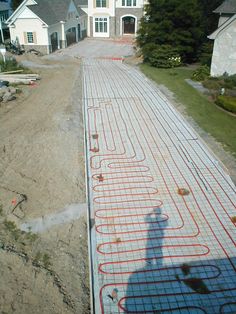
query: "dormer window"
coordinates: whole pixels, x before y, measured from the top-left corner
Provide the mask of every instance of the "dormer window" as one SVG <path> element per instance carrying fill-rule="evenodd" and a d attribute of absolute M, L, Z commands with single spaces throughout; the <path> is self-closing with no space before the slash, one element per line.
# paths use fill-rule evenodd
<path fill-rule="evenodd" d="M 106 7 L 106 4 L 107 0 L 96 0 L 96 7 L 98 7 L 102 8 Z"/>
<path fill-rule="evenodd" d="M 122 6 L 127 7 L 135 7 L 137 4 L 137 0 L 122 0 Z"/>

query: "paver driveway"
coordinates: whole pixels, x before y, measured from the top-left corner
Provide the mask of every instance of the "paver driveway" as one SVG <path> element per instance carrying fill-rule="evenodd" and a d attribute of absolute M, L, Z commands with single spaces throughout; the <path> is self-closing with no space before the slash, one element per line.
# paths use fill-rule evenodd
<path fill-rule="evenodd" d="M 75 57 L 98 58 L 104 57 L 109 58 L 121 58 L 121 57 L 133 55 L 134 51 L 132 43 L 132 38 L 126 38 L 118 40 L 104 39 L 97 39 L 87 38 L 65 49 L 60 50 L 49 56 L 52 56 L 52 59 L 56 54 L 71 56 Z"/>
<path fill-rule="evenodd" d="M 88 189 L 90 220 L 92 284 L 95 308 L 95 313 L 185 313 L 236 313 L 236 251 L 235 247 L 236 231 L 236 203 L 235 186 L 199 138 L 152 83 L 137 71 L 117 61 L 84 59 L 84 97 L 86 133 Z"/>

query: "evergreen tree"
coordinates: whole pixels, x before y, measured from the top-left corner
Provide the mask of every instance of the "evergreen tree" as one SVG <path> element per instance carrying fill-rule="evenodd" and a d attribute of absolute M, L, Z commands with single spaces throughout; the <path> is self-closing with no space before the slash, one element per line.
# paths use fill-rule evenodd
<path fill-rule="evenodd" d="M 218 23 L 219 15 L 212 12 L 216 9 L 216 8 L 222 4 L 223 0 L 210 0 L 212 1 L 206 0 L 198 0 L 201 8 L 202 22 L 202 24 L 204 28 L 204 32 L 206 36 L 210 34 L 214 31 L 216 30 Z"/>
<path fill-rule="evenodd" d="M 202 12 L 202 8 L 198 0 L 150 0 L 146 9 L 146 13 L 141 22 L 141 27 L 138 36 L 138 42 L 141 47 L 153 43 L 157 45 L 169 45 L 178 50 L 185 62 L 190 62 L 196 59 L 198 47 L 200 46 L 203 37 Z"/>
<path fill-rule="evenodd" d="M 12 7 L 14 11 L 23 1 L 24 0 L 12 0 Z"/>

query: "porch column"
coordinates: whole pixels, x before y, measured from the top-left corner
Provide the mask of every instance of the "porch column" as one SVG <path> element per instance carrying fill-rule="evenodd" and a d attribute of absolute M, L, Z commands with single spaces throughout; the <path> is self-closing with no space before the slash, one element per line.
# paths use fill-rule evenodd
<path fill-rule="evenodd" d="M 65 31 L 65 23 L 64 21 L 60 21 L 61 25 L 61 42 L 60 44 L 61 48 L 66 48 L 66 44 Z"/>

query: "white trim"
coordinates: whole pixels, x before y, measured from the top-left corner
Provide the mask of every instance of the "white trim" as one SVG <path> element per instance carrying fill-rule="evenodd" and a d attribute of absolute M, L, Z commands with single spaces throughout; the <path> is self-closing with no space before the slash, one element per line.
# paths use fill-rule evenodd
<path fill-rule="evenodd" d="M 137 29 L 137 24 L 138 18 L 135 16 L 131 14 L 127 14 L 120 17 L 120 35 L 122 36 L 124 35 L 123 30 L 123 18 L 127 17 L 131 17 L 135 19 L 135 30 L 134 35 L 136 35 Z"/>
<path fill-rule="evenodd" d="M 106 37 L 106 38 L 110 36 L 110 19 L 108 15 L 99 16 L 101 15 L 97 16 L 93 16 L 93 37 Z M 95 19 L 98 18 L 106 18 L 107 20 L 107 32 L 105 33 L 95 32 Z"/>
<path fill-rule="evenodd" d="M 233 16 L 224 23 L 210 35 L 206 37 L 208 37 L 210 39 L 214 40 L 218 34 L 227 28 L 236 18 L 236 14 L 233 15 Z"/>
<path fill-rule="evenodd" d="M 36 17 L 33 17 L 41 21 L 43 27 L 48 27 L 49 25 L 44 21 L 30 9 L 30 6 L 27 6 L 23 9 L 27 9 L 31 11 L 30 12 Z M 10 21 L 8 24 L 8 27 L 12 27 L 12 26 L 18 18 L 20 15 L 20 14 L 24 12 L 25 11 L 19 12 L 19 15 L 15 17 L 15 19 Z"/>
<path fill-rule="evenodd" d="M 125 3 L 126 5 L 123 6 L 122 3 L 124 1 L 121 0 L 121 4 L 120 8 L 127 8 L 125 9 L 134 8 L 138 8 L 137 3 L 138 5 L 138 0 L 136 0 L 136 5 L 134 6 L 133 4 L 135 0 L 131 0 L 131 4 L 133 5 L 129 6 L 127 5 L 127 0 L 125 0 Z"/>
<path fill-rule="evenodd" d="M 14 21 L 10 21 L 14 18 L 14 16 L 18 14 L 18 10 L 19 12 L 20 10 L 24 5 L 25 7 L 25 5 L 28 0 L 24 0 L 12 14 L 8 19 L 6 22 L 8 24 L 9 22 L 9 25 L 13 23 L 15 23 L 13 22 L 16 20 L 17 16 L 14 20 Z M 35 4 L 37 4 L 37 2 L 33 0 L 31 1 Z"/>

